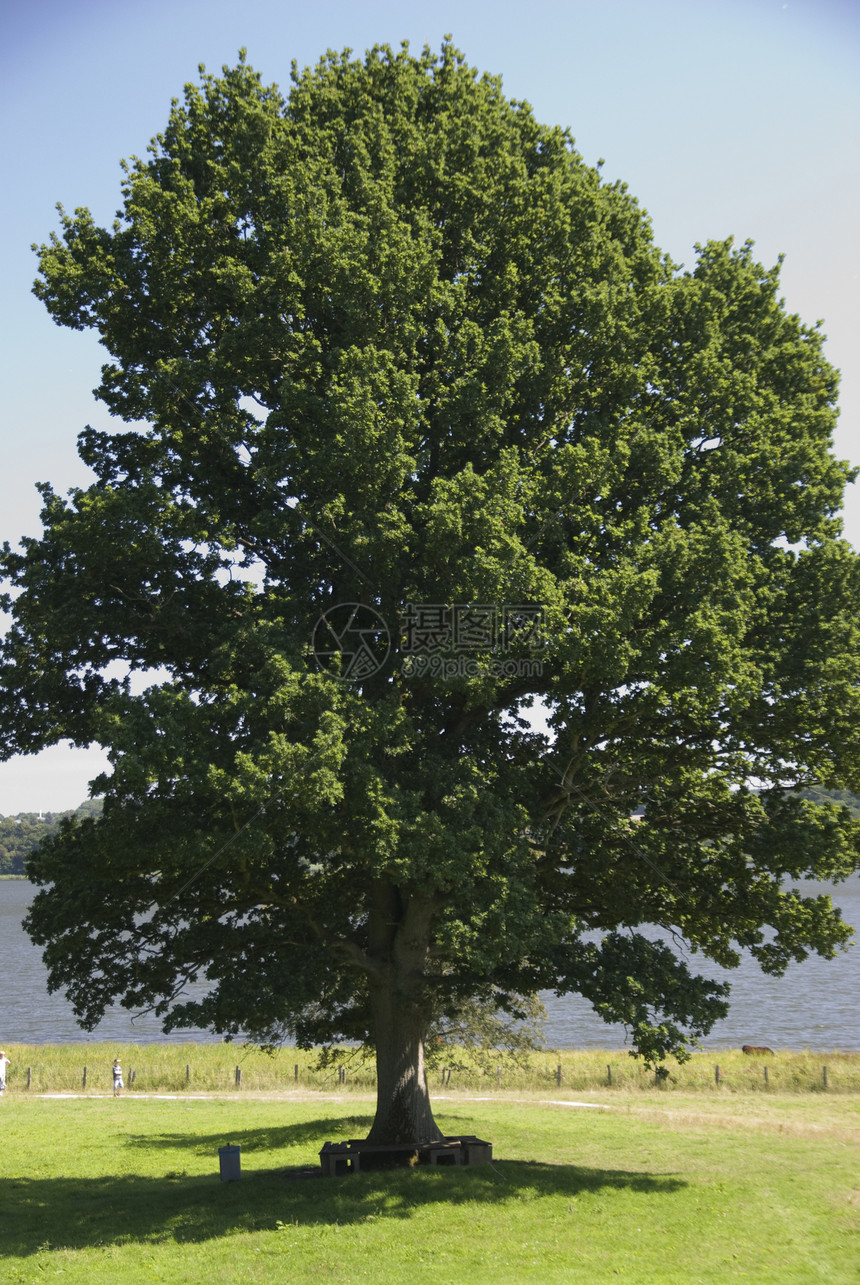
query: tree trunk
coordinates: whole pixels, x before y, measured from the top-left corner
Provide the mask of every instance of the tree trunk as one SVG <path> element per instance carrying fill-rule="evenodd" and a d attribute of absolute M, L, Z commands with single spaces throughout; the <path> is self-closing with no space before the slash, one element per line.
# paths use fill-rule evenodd
<path fill-rule="evenodd" d="M 374 1144 L 425 1143 L 438 1140 L 443 1136 L 433 1117 L 426 1077 L 424 1058 L 424 1038 L 428 1019 L 410 999 L 399 992 L 394 981 L 394 985 L 373 987 L 372 999 L 375 1031 L 377 1078 L 377 1106 L 375 1119 L 367 1140 Z"/>
<path fill-rule="evenodd" d="M 418 1144 L 436 1141 L 442 1137 L 431 1110 L 424 1061 L 424 1038 L 430 1021 L 424 971 L 427 963 L 433 907 L 431 900 L 416 894 L 407 895 L 384 879 L 376 883 L 370 909 L 370 952 L 376 966 L 368 979 L 377 1065 L 377 1113 L 367 1141 L 373 1144 Z"/>

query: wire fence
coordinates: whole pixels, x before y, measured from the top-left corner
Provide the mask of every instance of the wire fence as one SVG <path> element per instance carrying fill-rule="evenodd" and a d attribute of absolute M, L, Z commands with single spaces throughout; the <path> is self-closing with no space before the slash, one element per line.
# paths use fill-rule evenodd
<path fill-rule="evenodd" d="M 619 1050 L 548 1050 L 514 1057 L 488 1049 L 477 1053 L 453 1045 L 434 1050 L 426 1072 L 431 1093 L 436 1097 L 455 1092 L 673 1092 L 765 1093 L 770 1092 L 860 1092 L 860 1052 L 758 1052 L 747 1055 L 733 1049 L 696 1053 L 683 1065 L 672 1061 L 657 1069 Z M 71 1045 L 9 1045 L 6 1085 L 8 1092 L 113 1094 L 113 1064 L 116 1057 L 122 1066 L 123 1093 L 205 1094 L 375 1091 L 376 1075 L 373 1058 L 361 1050 L 344 1046 L 322 1058 L 319 1052 L 284 1047 L 270 1054 L 256 1048 L 228 1045 Z"/>

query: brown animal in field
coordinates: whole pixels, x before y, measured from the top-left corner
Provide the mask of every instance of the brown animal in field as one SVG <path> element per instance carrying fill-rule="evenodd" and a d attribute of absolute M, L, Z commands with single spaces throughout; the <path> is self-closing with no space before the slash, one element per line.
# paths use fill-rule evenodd
<path fill-rule="evenodd" d="M 765 1046 L 753 1046 L 744 1044 L 742 1047 L 742 1053 L 750 1055 L 763 1055 L 765 1054 L 774 1055 L 774 1051 L 770 1048 Z"/>

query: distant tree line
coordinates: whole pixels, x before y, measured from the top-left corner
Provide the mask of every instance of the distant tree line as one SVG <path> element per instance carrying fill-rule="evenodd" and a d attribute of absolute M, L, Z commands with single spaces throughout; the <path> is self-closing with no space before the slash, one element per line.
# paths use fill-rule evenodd
<path fill-rule="evenodd" d="M 854 817 L 860 817 L 860 796 L 846 790 L 835 790 L 825 789 L 816 786 L 799 791 L 800 797 L 818 803 L 833 802 L 847 808 Z"/>
<path fill-rule="evenodd" d="M 87 800 L 76 809 L 60 812 L 46 812 L 41 814 L 33 812 L 22 812 L 14 816 L 0 816 L 0 875 L 25 875 L 25 858 L 48 836 L 57 832 L 63 818 L 75 816 L 82 817 L 96 815 L 101 811 L 101 800 Z"/>

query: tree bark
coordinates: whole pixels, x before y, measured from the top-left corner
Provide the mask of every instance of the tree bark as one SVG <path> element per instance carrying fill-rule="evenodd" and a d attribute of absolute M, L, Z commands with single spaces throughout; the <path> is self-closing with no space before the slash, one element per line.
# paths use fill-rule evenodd
<path fill-rule="evenodd" d="M 377 1106 L 375 1118 L 367 1140 L 374 1144 L 428 1143 L 440 1139 L 442 1134 L 433 1117 L 424 1063 L 424 1037 L 428 1018 L 393 988 L 382 987 L 372 999 L 375 1027 L 377 1082 Z"/>
<path fill-rule="evenodd" d="M 374 1144 L 420 1144 L 435 1141 L 443 1136 L 435 1122 L 431 1108 L 424 1061 L 424 1040 L 431 1017 L 425 992 L 424 973 L 428 955 L 433 904 L 427 899 L 413 896 L 405 899 L 391 885 L 381 884 L 377 886 L 371 918 L 371 950 L 378 967 L 368 980 L 376 1050 L 377 1082 L 377 1111 L 367 1142 Z"/>

